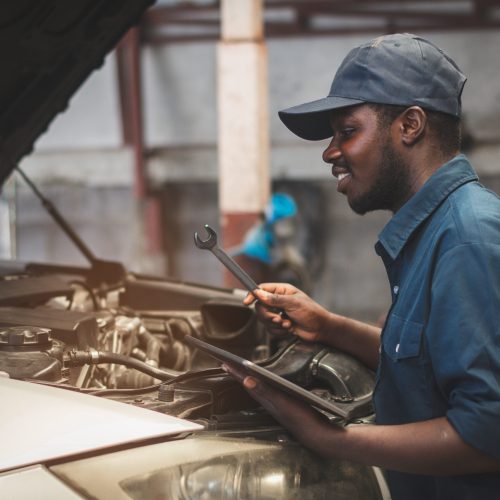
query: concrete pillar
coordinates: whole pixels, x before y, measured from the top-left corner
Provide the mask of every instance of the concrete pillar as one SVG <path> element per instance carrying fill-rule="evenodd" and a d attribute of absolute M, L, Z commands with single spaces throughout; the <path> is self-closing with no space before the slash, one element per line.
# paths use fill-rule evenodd
<path fill-rule="evenodd" d="M 219 163 L 219 204 L 224 248 L 229 248 L 239 244 L 247 230 L 258 220 L 268 201 L 270 190 L 269 159 L 269 145 L 267 65 L 267 54 L 263 36 L 263 0 L 222 0 L 221 5 L 222 38 L 218 45 L 218 111 L 219 133 L 218 145 Z M 241 286 L 227 273 L 224 277 L 225 286 Z"/>

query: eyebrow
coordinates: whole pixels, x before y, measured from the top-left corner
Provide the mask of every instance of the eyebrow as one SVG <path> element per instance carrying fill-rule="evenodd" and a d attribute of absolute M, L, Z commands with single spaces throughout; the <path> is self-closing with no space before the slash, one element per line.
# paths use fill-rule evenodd
<path fill-rule="evenodd" d="M 329 120 L 331 125 L 335 122 L 349 118 L 355 118 L 353 111 L 348 108 L 344 109 L 346 110 L 337 110 L 339 111 L 335 114 L 335 118 L 333 114 L 334 112 L 333 110 L 330 116 L 330 120 Z"/>

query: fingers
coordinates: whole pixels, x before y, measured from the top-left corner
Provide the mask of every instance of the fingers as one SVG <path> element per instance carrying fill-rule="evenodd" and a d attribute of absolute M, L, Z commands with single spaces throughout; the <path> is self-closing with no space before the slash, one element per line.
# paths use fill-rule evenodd
<path fill-rule="evenodd" d="M 257 300 L 271 307 L 283 308 L 287 305 L 290 296 L 302 293 L 300 290 L 293 286 L 285 283 L 263 283 L 258 286 L 260 287 L 251 292 L 249 292 L 243 301 L 244 305 L 250 305 Z"/>
<path fill-rule="evenodd" d="M 283 295 L 292 295 L 301 291 L 294 286 L 287 283 L 263 283 L 259 285 L 259 289 L 268 292 L 272 294 Z"/>
<path fill-rule="evenodd" d="M 256 301 L 257 300 L 254 294 L 250 292 L 248 292 L 247 296 L 244 298 L 243 303 L 245 305 L 250 305 Z"/>
<path fill-rule="evenodd" d="M 289 317 L 297 307 L 297 299 L 299 295 L 305 295 L 294 286 L 284 283 L 262 283 L 254 292 L 249 292 L 243 301 L 243 304 L 248 305 L 255 304 L 255 308 L 259 319 L 265 326 L 269 333 L 276 336 L 285 336 L 294 333 L 295 321 Z"/>
<path fill-rule="evenodd" d="M 256 290 L 247 294 L 242 303 L 249 306 L 257 300 L 271 307 L 277 306 L 281 299 L 282 294 L 271 292 L 266 291 L 262 289 L 256 289 Z"/>
<path fill-rule="evenodd" d="M 279 313 L 279 309 L 273 309 L 259 301 L 255 306 L 256 312 L 259 320 L 271 335 L 280 337 L 284 337 L 294 332 L 293 331 L 294 323 L 288 316 L 284 316 Z"/>
<path fill-rule="evenodd" d="M 225 363 L 220 367 L 232 376 L 241 383 L 246 389 L 251 390 L 256 389 L 258 385 L 258 381 L 253 377 L 249 376 L 243 371 L 236 366 L 229 363 Z"/>
<path fill-rule="evenodd" d="M 277 326 L 280 326 L 282 330 L 283 329 L 289 331 L 292 329 L 293 323 L 289 318 L 284 318 L 280 316 L 273 318 L 272 322 Z"/>
<path fill-rule="evenodd" d="M 270 334 L 283 336 L 288 334 L 292 332 L 292 321 L 288 318 L 284 318 L 279 314 L 276 311 L 270 310 L 268 306 L 258 303 L 256 306 L 258 317 Z"/>
<path fill-rule="evenodd" d="M 285 295 L 273 293 L 270 293 L 264 290 L 255 290 L 254 294 L 258 300 L 258 304 L 263 304 L 269 308 L 274 315 L 278 314 L 280 310 L 286 310 L 290 305 L 290 301 L 293 300 L 289 295 Z"/>
<path fill-rule="evenodd" d="M 271 321 L 277 316 L 282 316 L 282 312 L 280 313 L 281 310 L 277 309 L 273 309 L 259 301 L 258 301 L 253 293 L 249 292 L 243 301 L 243 305 L 250 305 L 255 302 L 256 309 L 260 316 L 262 321 Z"/>
<path fill-rule="evenodd" d="M 263 384 L 258 380 L 254 377 L 250 376 L 243 370 L 237 366 L 233 364 L 226 362 L 220 367 L 225 371 L 232 376 L 238 381 L 247 389 L 252 392 L 257 399 L 262 402 L 261 400 L 263 396 L 267 393 L 268 389 L 267 385 Z"/>
<path fill-rule="evenodd" d="M 264 303 L 259 300 L 255 305 L 255 309 L 261 320 L 270 322 L 277 318 L 279 319 L 281 318 L 278 312 L 278 309 L 274 308 L 274 309 L 270 306 Z"/>

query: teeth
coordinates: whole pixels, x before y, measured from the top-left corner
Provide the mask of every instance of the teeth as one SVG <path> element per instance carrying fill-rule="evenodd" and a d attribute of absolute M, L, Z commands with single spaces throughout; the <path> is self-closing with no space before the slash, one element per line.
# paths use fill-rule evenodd
<path fill-rule="evenodd" d="M 339 174 L 337 178 L 338 180 L 339 181 L 340 181 L 349 176 L 351 174 L 347 173 L 342 173 L 340 174 Z"/>

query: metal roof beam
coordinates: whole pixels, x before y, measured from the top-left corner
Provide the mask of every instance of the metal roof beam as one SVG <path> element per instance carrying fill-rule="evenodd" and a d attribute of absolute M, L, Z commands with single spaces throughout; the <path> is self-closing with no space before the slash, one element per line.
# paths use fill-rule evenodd
<path fill-rule="evenodd" d="M 438 31 L 485 29 L 498 29 L 500 20 L 500 0 L 440 0 L 426 1 L 404 0 L 268 0 L 265 3 L 265 32 L 267 37 L 343 35 L 361 33 L 389 33 L 397 31 Z M 146 14 L 142 34 L 144 40 L 148 43 L 164 43 L 215 40 L 220 37 L 220 24 L 219 1 L 209 5 L 179 4 L 172 6 L 160 6 L 149 10 Z M 348 17 L 355 21 L 348 26 L 340 24 Z M 334 25 L 337 18 L 339 21 L 338 26 Z"/>

